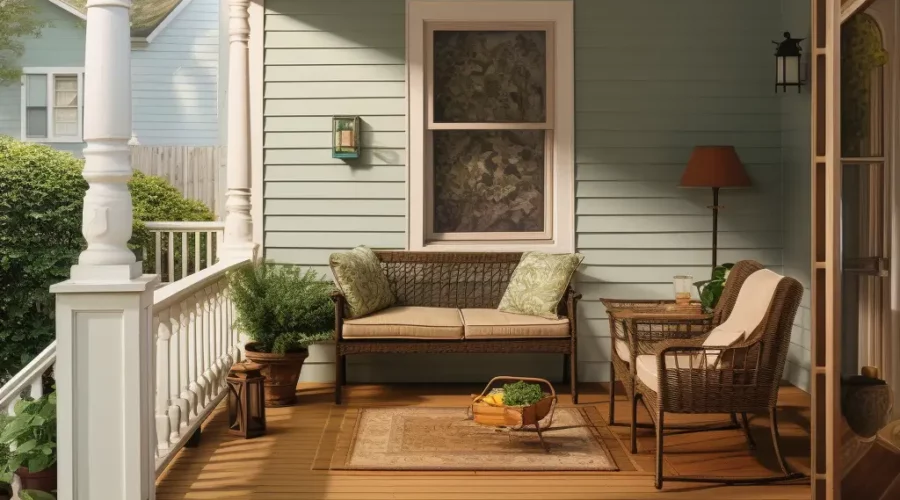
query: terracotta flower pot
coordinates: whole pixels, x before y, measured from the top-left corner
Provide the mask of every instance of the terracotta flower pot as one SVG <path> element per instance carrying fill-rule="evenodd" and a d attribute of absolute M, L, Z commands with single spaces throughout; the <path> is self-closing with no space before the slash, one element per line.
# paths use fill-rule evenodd
<path fill-rule="evenodd" d="M 50 493 L 57 489 L 57 467 L 55 464 L 47 469 L 42 471 L 31 473 L 27 467 L 21 467 L 17 469 L 16 474 L 21 480 L 21 489 L 36 490 Z"/>
<path fill-rule="evenodd" d="M 308 351 L 290 352 L 283 354 L 267 353 L 255 351 L 255 343 L 249 343 L 245 346 L 246 352 L 246 358 L 262 366 L 261 372 L 265 379 L 265 403 L 267 407 L 289 406 L 295 404 L 296 394 L 296 388 L 304 360 L 308 357 Z"/>

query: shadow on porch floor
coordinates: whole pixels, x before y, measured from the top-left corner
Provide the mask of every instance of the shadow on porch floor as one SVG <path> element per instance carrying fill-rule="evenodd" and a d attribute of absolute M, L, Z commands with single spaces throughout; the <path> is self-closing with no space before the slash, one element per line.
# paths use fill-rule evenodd
<path fill-rule="evenodd" d="M 631 457 L 641 472 L 570 473 L 438 472 L 387 472 L 310 470 L 334 399 L 329 385 L 300 384 L 297 407 L 267 409 L 269 432 L 265 437 L 245 441 L 227 434 L 226 415 L 220 407 L 205 424 L 200 447 L 183 450 L 158 480 L 157 500 L 206 499 L 378 500 L 382 499 L 455 500 L 646 499 L 722 499 L 771 500 L 808 499 L 811 493 L 808 485 L 722 486 L 668 482 L 660 493 L 653 488 L 653 430 L 639 429 L 639 453 Z M 750 453 L 741 430 L 728 430 L 675 435 L 666 438 L 666 461 L 680 475 L 710 474 L 755 476 L 775 474 L 778 469 L 772 450 L 766 416 L 756 416 L 750 422 L 759 449 Z M 481 387 L 436 385 L 404 386 L 366 386 L 350 386 L 344 392 L 348 406 L 466 406 L 471 392 L 479 392 Z M 809 472 L 809 395 L 787 385 L 780 391 L 779 416 L 783 449 L 793 469 Z M 598 384 L 584 387 L 581 403 L 595 406 L 606 419 L 608 415 L 608 392 Z M 625 443 L 628 437 L 629 406 L 622 397 L 617 400 L 615 434 Z M 678 417 L 666 421 L 675 424 L 727 421 L 727 416 Z M 649 423 L 651 418 L 641 406 L 639 421 Z M 559 404 L 571 404 L 569 396 L 563 395 Z"/>

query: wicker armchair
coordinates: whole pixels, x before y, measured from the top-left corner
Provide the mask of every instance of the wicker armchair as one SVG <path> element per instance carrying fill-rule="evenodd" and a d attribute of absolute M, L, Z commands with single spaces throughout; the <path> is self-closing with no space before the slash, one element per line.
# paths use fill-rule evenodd
<path fill-rule="evenodd" d="M 758 327 L 743 339 L 729 346 L 703 346 L 704 338 L 672 340 L 655 345 L 656 376 L 654 384 L 647 385 L 641 375 L 634 378 L 635 398 L 643 401 L 654 421 L 656 433 L 656 487 L 661 488 L 664 480 L 754 484 L 800 478 L 801 474 L 791 472 L 780 451 L 776 412 L 777 397 L 788 350 L 793 322 L 803 293 L 803 287 L 796 279 L 784 277 L 780 280 L 763 318 Z M 783 476 L 752 478 L 692 477 L 680 476 L 663 478 L 662 471 L 664 417 L 666 413 L 710 414 L 742 414 L 746 428 L 748 412 L 769 412 L 773 444 Z M 751 448 L 755 447 L 748 431 L 747 438 Z"/>
<path fill-rule="evenodd" d="M 638 317 L 627 317 L 628 315 L 609 316 L 611 343 L 611 358 L 609 420 L 610 425 L 614 424 L 616 385 L 617 380 L 622 382 L 627 396 L 631 402 L 631 415 L 632 429 L 631 433 L 632 453 L 637 453 L 635 430 L 637 405 L 634 397 L 635 361 L 639 354 L 653 354 L 658 343 L 666 340 L 687 339 L 695 338 L 702 335 L 726 320 L 734 307 L 740 288 L 749 275 L 763 267 L 760 263 L 750 260 L 736 262 L 730 273 L 722 294 L 712 314 L 702 317 L 687 317 L 679 318 L 671 314 L 656 316 L 643 314 Z M 610 299 L 601 299 L 607 309 L 657 309 L 661 306 L 674 304 L 674 301 L 645 300 L 634 300 L 626 301 Z M 737 425 L 735 417 L 732 424 Z"/>

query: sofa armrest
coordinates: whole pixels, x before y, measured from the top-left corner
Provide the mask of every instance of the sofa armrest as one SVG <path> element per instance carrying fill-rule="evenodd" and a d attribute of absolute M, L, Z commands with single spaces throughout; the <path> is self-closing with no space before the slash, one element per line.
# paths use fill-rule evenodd
<path fill-rule="evenodd" d="M 582 294 L 577 292 L 569 285 L 564 294 L 559 306 L 559 314 L 569 319 L 572 331 L 574 336 L 576 318 L 577 302 L 582 298 Z"/>
<path fill-rule="evenodd" d="M 331 297 L 335 304 L 335 313 L 334 334 L 336 342 L 342 340 L 342 329 L 345 311 L 346 300 L 344 295 L 340 290 L 336 289 L 331 292 Z"/>

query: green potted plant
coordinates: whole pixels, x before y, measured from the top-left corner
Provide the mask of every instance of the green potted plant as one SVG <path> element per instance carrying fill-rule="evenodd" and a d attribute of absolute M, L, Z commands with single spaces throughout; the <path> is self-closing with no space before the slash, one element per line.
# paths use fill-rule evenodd
<path fill-rule="evenodd" d="M 11 449 L 2 469 L 4 479 L 10 478 L 14 473 L 21 479 L 22 489 L 49 492 L 56 490 L 57 485 L 56 450 L 57 432 L 56 421 L 56 392 L 52 393 L 37 399 L 23 399 L 15 404 L 15 414 L 6 425 L 0 435 L 0 446 Z"/>
<path fill-rule="evenodd" d="M 710 312 L 715 308 L 722 293 L 729 274 L 734 265 L 733 263 L 727 263 L 715 267 L 712 272 L 709 280 L 695 282 L 693 285 L 697 287 L 702 306 L 705 311 Z"/>
<path fill-rule="evenodd" d="M 245 346 L 246 358 L 262 366 L 262 372 L 265 377 L 266 406 L 285 406 L 295 403 L 296 387 L 303 364 L 308 355 L 308 345 L 333 339 L 334 306 L 330 295 L 334 285 L 312 270 L 302 271 L 299 267 L 282 265 L 267 262 L 245 266 L 233 272 L 229 277 L 231 296 L 238 313 L 236 324 L 252 341 Z"/>

